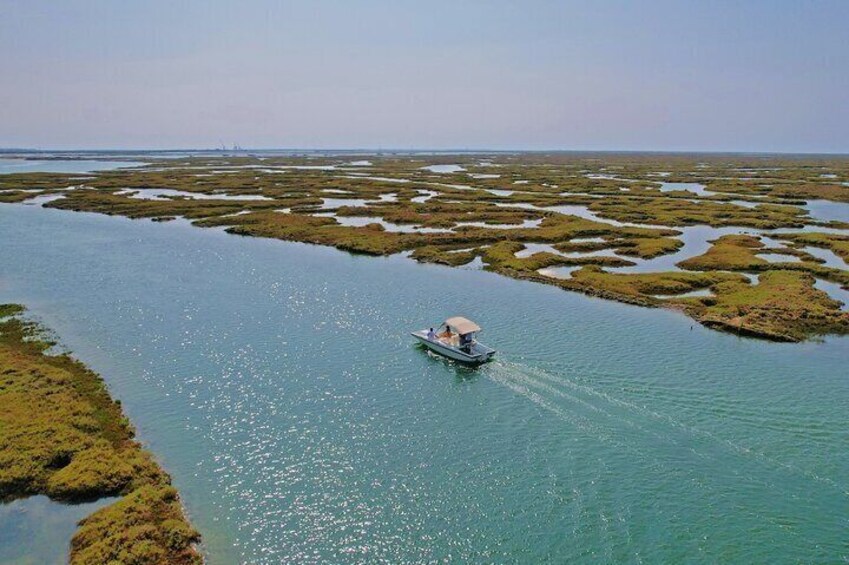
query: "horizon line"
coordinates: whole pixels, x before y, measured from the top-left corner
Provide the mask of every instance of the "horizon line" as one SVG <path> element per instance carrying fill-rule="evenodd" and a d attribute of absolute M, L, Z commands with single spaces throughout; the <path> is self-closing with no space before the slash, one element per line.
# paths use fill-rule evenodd
<path fill-rule="evenodd" d="M 445 148 L 353 147 L 320 148 L 310 147 L 259 147 L 234 149 L 230 148 L 130 148 L 113 147 L 109 148 L 52 148 L 0 147 L 0 153 L 14 154 L 19 153 L 111 153 L 119 152 L 130 153 L 149 153 L 153 152 L 166 153 L 190 152 L 231 153 L 269 152 L 310 152 L 321 153 L 340 152 L 353 153 L 357 152 L 370 153 L 396 153 L 400 154 L 423 153 L 463 154 L 510 153 L 535 153 L 540 154 L 557 153 L 610 154 L 677 154 L 681 155 L 694 154 L 719 155 L 777 155 L 800 156 L 828 156 L 849 157 L 849 152 L 827 151 L 775 151 L 753 150 L 643 149 L 565 149 L 561 148 L 527 149 L 512 148 L 506 149 L 480 148 Z"/>

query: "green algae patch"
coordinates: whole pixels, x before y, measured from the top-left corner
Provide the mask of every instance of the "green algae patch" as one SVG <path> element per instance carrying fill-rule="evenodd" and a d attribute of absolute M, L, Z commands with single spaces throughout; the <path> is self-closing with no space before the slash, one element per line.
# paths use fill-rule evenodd
<path fill-rule="evenodd" d="M 101 377 L 68 355 L 49 355 L 45 352 L 52 344 L 37 325 L 14 316 L 23 312 L 22 306 L 3 304 L 0 308 L 0 461 L 0 500 L 5 501 L 42 493 L 57 501 L 80 502 L 108 496 L 124 495 L 121 500 L 97 513 L 112 514 L 131 506 L 135 520 L 125 520 L 126 527 L 108 531 L 93 524 L 87 529 L 81 529 L 72 542 L 71 563 L 198 563 L 202 560 L 192 545 L 200 538 L 187 522 L 177 497 L 170 486 L 170 478 L 134 438 L 134 430 L 122 412 L 120 404 L 112 400 Z M 91 537 L 110 540 L 112 558 L 103 560 L 88 551 Z M 182 531 L 190 533 L 179 543 L 169 543 L 174 537 L 163 523 L 169 520 L 181 522 Z M 173 493 L 162 497 L 157 505 L 149 504 L 150 498 L 138 494 L 152 491 Z M 129 535 L 130 526 L 144 527 L 147 532 L 142 538 Z M 87 539 L 77 539 L 84 530 L 89 532 Z M 121 556 L 136 556 L 135 560 L 124 560 Z"/>

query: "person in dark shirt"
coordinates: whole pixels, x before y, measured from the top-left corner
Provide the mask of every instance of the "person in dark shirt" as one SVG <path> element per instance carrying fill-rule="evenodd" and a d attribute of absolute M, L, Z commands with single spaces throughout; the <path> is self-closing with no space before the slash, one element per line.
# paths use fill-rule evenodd
<path fill-rule="evenodd" d="M 460 348 L 467 351 L 470 350 L 473 342 L 473 337 L 471 333 L 467 333 L 469 334 L 464 334 L 460 335 Z"/>

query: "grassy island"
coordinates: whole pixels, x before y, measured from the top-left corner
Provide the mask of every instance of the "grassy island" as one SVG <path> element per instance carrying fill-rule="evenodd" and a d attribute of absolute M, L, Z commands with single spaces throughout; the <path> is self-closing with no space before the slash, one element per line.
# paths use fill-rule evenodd
<path fill-rule="evenodd" d="M 788 156 L 525 153 L 498 153 L 477 155 L 405 155 L 369 156 L 367 161 L 325 156 L 298 157 L 230 155 L 152 160 L 144 167 L 73 175 L 37 173 L 0 176 L 0 201 L 15 203 L 42 196 L 46 207 L 166 221 L 181 217 L 200 227 L 221 227 L 231 233 L 332 246 L 353 253 L 384 255 L 406 252 L 416 261 L 456 266 L 474 264 L 503 275 L 554 285 L 569 290 L 643 306 L 673 308 L 712 328 L 773 340 L 798 341 L 822 334 L 849 334 L 849 313 L 831 293 L 849 290 L 849 224 L 841 214 L 820 216 L 808 208 L 811 202 L 840 207 L 849 204 L 849 159 L 844 157 Z M 688 254 L 694 229 L 712 231 Z M 784 300 L 771 300 L 772 293 L 780 293 Z"/>
<path fill-rule="evenodd" d="M 134 431 L 117 401 L 112 400 L 100 376 L 66 354 L 50 355 L 45 352 L 52 344 L 39 326 L 20 317 L 24 309 L 17 305 L 0 305 L 0 500 L 5 501 L 40 494 L 65 502 L 82 502 L 109 496 L 122 496 L 119 500 L 82 520 L 71 542 L 70 559 L 72 564 L 137 563 L 152 564 L 186 564 L 203 562 L 194 545 L 200 537 L 186 519 L 176 491 L 170 484 L 170 478 L 134 438 Z"/>

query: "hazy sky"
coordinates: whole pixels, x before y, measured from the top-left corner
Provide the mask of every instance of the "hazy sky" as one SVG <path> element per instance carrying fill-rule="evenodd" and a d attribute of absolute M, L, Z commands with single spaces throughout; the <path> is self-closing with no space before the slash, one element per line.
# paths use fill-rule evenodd
<path fill-rule="evenodd" d="M 208 0 L 168 1 L 0 1 L 0 146 L 55 148 L 179 148 L 239 144 L 244 147 L 475 148 L 796 151 L 849 152 L 849 1 L 760 0 L 642 1 L 388 1 L 216 2 Z"/>

